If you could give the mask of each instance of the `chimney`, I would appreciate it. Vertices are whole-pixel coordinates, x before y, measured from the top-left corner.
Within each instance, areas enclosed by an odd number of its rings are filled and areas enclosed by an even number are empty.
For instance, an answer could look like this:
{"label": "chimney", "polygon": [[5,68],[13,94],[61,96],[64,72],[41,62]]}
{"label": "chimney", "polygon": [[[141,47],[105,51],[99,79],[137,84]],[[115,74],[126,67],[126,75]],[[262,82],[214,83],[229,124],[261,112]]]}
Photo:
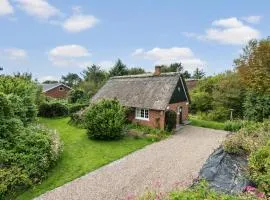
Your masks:
{"label": "chimney", "polygon": [[155,66],[155,69],[154,76],[159,76],[161,73],[161,66]]}

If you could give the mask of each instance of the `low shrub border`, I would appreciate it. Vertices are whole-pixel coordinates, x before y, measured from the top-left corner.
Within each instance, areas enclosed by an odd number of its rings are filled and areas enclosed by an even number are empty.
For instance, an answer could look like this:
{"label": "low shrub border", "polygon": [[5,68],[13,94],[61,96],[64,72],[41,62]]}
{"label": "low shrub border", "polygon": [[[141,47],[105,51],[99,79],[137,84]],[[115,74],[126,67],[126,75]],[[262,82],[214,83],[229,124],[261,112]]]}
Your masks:
{"label": "low shrub border", "polygon": [[224,130],[225,126],[224,127],[224,123],[221,122],[209,121],[197,119],[195,117],[191,116],[189,118],[190,122],[191,120],[191,125],[196,126],[207,128],[210,128],[220,130]]}

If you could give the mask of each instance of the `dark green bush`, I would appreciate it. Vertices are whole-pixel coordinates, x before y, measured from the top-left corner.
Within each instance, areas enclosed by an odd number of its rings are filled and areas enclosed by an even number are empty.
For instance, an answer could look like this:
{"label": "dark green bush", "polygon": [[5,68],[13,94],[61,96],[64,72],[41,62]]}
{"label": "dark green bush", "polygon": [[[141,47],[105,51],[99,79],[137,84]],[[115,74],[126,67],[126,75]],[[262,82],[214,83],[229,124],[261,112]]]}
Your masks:
{"label": "dark green bush", "polygon": [[249,159],[249,163],[248,163],[250,175],[251,179],[258,185],[259,189],[263,191],[267,194],[270,195],[270,138],[267,145],[260,148],[256,151],[251,154]]}
{"label": "dark green bush", "polygon": [[68,95],[68,102],[71,103],[78,103],[87,101],[87,96],[83,90],[77,89],[73,89],[75,90],[71,90]]}
{"label": "dark green bush", "polygon": [[88,104],[72,104],[70,105],[69,106],[69,114],[71,114],[75,113],[84,109],[88,106],[90,105]]}
{"label": "dark green bush", "polygon": [[165,129],[170,132],[176,127],[176,119],[177,117],[176,112],[172,111],[173,110],[169,110],[165,112]]}
{"label": "dark green bush", "polygon": [[77,113],[73,113],[70,115],[70,119],[69,123],[72,125],[83,128],[85,127],[85,123],[84,112],[86,111],[81,110],[83,111],[75,112]]}
{"label": "dark green bush", "polygon": [[85,114],[85,124],[89,138],[105,140],[109,140],[118,139],[124,136],[125,132],[125,128],[124,130],[126,120],[125,115],[125,108],[116,100],[102,100],[97,103],[92,105],[91,105]]}
{"label": "dark green bush", "polygon": [[68,106],[65,105],[57,102],[53,103],[42,103],[39,107],[39,111],[38,115],[42,117],[54,117],[67,116],[69,112]]}

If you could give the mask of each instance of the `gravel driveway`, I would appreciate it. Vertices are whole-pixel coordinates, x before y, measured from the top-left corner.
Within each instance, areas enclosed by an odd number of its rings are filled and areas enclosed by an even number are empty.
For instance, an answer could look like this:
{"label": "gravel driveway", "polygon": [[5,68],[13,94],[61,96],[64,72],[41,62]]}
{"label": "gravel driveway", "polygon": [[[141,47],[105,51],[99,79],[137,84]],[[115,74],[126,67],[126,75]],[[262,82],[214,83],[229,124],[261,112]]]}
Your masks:
{"label": "gravel driveway", "polygon": [[177,187],[182,189],[191,183],[193,178],[197,177],[201,167],[213,150],[219,146],[226,136],[227,132],[216,130],[190,126],[186,126],[176,134],[169,138],[160,142],[152,144],[125,157],[90,173],[51,191],[44,194],[36,199],[57,200],[81,200],[100,199],[104,200],[121,199],[128,199],[135,195],[140,195],[148,189],[157,189],[162,192],[171,190]]}

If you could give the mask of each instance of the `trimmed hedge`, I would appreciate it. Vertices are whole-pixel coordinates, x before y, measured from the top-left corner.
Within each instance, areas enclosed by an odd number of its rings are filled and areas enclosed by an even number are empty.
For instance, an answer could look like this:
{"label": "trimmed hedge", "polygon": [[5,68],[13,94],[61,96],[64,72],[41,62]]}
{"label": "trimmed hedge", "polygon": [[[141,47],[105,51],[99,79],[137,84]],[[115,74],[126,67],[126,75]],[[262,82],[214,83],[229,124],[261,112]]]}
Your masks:
{"label": "trimmed hedge", "polygon": [[55,103],[42,103],[39,107],[39,111],[38,115],[42,117],[55,117],[66,116],[70,113],[69,112],[68,106],[65,105],[57,102]]}

